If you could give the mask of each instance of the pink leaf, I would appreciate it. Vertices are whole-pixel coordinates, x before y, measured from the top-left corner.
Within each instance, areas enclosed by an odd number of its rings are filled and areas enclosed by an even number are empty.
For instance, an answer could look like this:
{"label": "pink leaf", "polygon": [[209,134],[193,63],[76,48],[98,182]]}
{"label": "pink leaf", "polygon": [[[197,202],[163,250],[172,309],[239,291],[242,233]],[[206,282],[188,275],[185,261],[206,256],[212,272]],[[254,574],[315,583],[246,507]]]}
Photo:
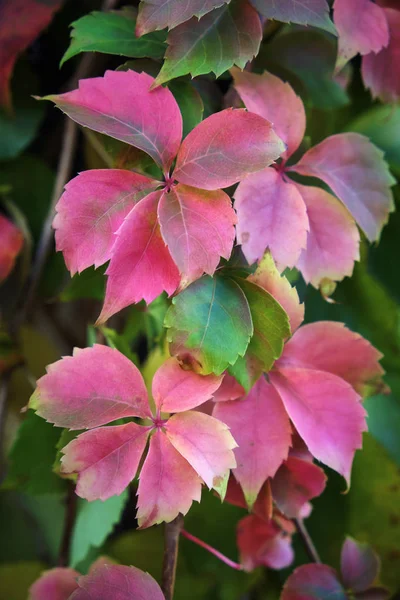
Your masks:
{"label": "pink leaf", "polygon": [[216,484],[218,478],[225,478],[228,474],[230,469],[236,467],[236,461],[232,449],[237,446],[227,426],[219,420],[208,415],[193,411],[189,411],[182,414],[175,415],[169,419],[165,427],[166,434],[169,440],[175,448],[190,464],[210,489]]}
{"label": "pink leaf", "polygon": [[96,429],[83,433],[62,449],[64,455],[61,461],[62,465],[61,469],[63,473],[78,473],[78,479],[76,493],[81,497],[91,501],[99,499],[104,501],[112,496],[121,494],[135,476],[140,460],[145,448],[149,429],[133,423]]}
{"label": "pink leaf", "polygon": [[343,546],[341,556],[341,572],[343,583],[346,588],[350,588],[354,593],[366,591],[372,585],[379,574],[380,566],[380,559],[369,545],[360,543],[347,536]]}
{"label": "pink leaf", "polygon": [[254,6],[265,18],[286,22],[290,22],[303,25],[309,25],[327,30],[331,33],[335,33],[335,29],[329,17],[329,6],[326,0],[279,0],[279,3],[275,0],[251,0]]}
{"label": "pink leaf", "polygon": [[264,168],[278,158],[285,148],[283,143],[273,130],[271,124],[259,116],[242,109],[227,109],[212,115],[200,123],[184,140],[178,154],[176,166],[173,176],[181,183],[209,190],[228,187],[244,178],[248,175]]}
{"label": "pink leaf", "polygon": [[382,358],[381,353],[377,350],[362,336],[347,329],[343,323],[324,321],[303,325],[285,346],[284,353],[275,366],[279,369],[283,366],[291,366],[328,372],[340,377],[352,385],[359,394],[363,395],[369,385],[379,381],[384,372],[378,361]]}
{"label": "pink leaf", "polygon": [[146,152],[164,169],[168,170],[179,149],[182,136],[182,117],[177,104],[171,92],[166,88],[149,91],[154,79],[145,73],[129,71],[106,71],[104,76],[79,81],[79,89],[64,94],[48,96],[44,98],[52,101],[71,118],[79,124],[127,143]]}
{"label": "pink leaf", "polygon": [[300,304],[298,293],[295,287],[291,286],[287,278],[281,275],[276,267],[273,259],[270,253],[266,253],[260,262],[254,274],[252,274],[248,279],[267,291],[277,300],[287,313],[290,322],[291,332],[294,333],[304,319],[304,304]]}
{"label": "pink leaf", "polygon": [[316,187],[305,186],[297,184],[297,188],[301,195],[306,206],[309,223],[309,229],[306,247],[302,251],[296,266],[301,272],[306,282],[318,288],[324,278],[338,282],[346,276],[351,276],[354,266],[354,261],[359,260],[359,243],[360,239],[358,230],[353,218],[343,204],[332,195],[321,189]]}
{"label": "pink leaf", "polygon": [[159,600],[165,600],[162,592],[157,582],[148,574],[134,567],[118,565],[108,565],[106,564],[85,576],[78,579],[79,589],[74,592],[70,600]]}
{"label": "pink leaf", "polygon": [[272,520],[268,522],[260,519],[255,516],[251,515],[240,520],[238,524],[237,531],[237,542],[240,554],[240,560],[243,566],[246,571],[251,571],[260,566],[266,566],[273,569],[282,569],[289,566],[293,562],[294,555],[291,543],[291,537],[284,534],[276,524]]}
{"label": "pink leaf", "polygon": [[173,293],[179,284],[179,272],[162,238],[157,218],[157,208],[162,192],[158,191],[148,195],[135,206],[128,215],[117,233],[117,237],[113,247],[110,264],[106,272],[108,278],[104,305],[97,323],[103,323],[112,315],[129,305],[144,299],[147,303],[151,302],[165,290],[169,295]]}
{"label": "pink leaf", "polygon": [[139,11],[137,19],[136,32],[137,36],[141,36],[151,31],[164,29],[165,28],[171,29],[195,16],[200,18],[210,11],[230,1],[231,0],[190,0],[182,4],[181,0],[142,0],[139,6]]}
{"label": "pink leaf", "polygon": [[311,499],[318,496],[323,492],[327,479],[323,470],[319,467],[311,462],[295,457],[289,456],[280,468],[271,482],[272,494],[277,507],[289,518],[295,518],[300,516],[303,506]]}
{"label": "pink leaf", "polygon": [[366,430],[365,411],[360,402],[360,398],[349,384],[335,375],[325,372],[306,369],[285,367],[269,374],[271,382],[277,390],[293,423],[314,457],[344,476],[349,486],[352,461],[356,450],[362,446],[362,432]]}
{"label": "pink leaf", "polygon": [[347,596],[339,581],[336,572],[331,567],[321,564],[307,564],[296,569],[287,580],[283,589],[280,600],[326,600],[334,598],[337,600],[347,600]]}
{"label": "pink leaf", "polygon": [[78,588],[77,578],[79,577],[79,573],[73,569],[60,567],[45,571],[37,581],[30,587],[28,600],[68,600],[73,592]]}
{"label": "pink leaf", "polygon": [[237,399],[242,397],[246,394],[244,389],[233,376],[226,372],[220,386],[213,395],[213,400],[216,402],[223,402]]}
{"label": "pink leaf", "polygon": [[211,374],[206,376],[201,375],[190,370],[183,368],[176,358],[170,358],[156,371],[152,384],[152,389],[154,400],[158,409],[164,412],[180,412],[194,408],[210,399],[221,384],[222,377]]}
{"label": "pink leaf", "polygon": [[72,357],[65,357],[49,366],[46,374],[38,380],[36,390],[32,396],[29,405],[42,417],[59,427],[63,427],[73,430],[97,427],[117,419],[132,416],[146,417],[150,415],[147,399],[147,394],[143,379],[137,367],[127,358],[117,350],[101,345],[96,345],[91,348],[75,349]]}
{"label": "pink leaf", "polygon": [[305,204],[299,192],[294,184],[284,181],[280,173],[271,167],[250,176],[239,185],[235,193],[235,208],[238,214],[237,237],[246,258],[250,264],[261,258],[267,248],[282,269],[287,266],[292,267],[296,264],[302,249],[306,247],[307,233],[309,226]]}
{"label": "pink leaf", "polygon": [[149,451],[141,471],[138,490],[138,506],[137,519],[141,528],[145,528],[163,521],[170,522],[180,513],[185,515],[191,507],[193,500],[200,501],[201,497],[201,480],[190,465],[174,447],[163,432],[157,430],[151,438]]}
{"label": "pink leaf", "polygon": [[141,175],[126,170],[106,169],[85,171],[73,179],[66,185],[65,190],[56,207],[57,214],[53,222],[56,240],[57,250],[63,252],[66,264],[72,275],[83,270],[92,265],[98,267],[108,261],[111,256],[111,249],[115,241],[115,234],[129,212],[142,197],[160,184]]}
{"label": "pink leaf", "polygon": [[284,155],[287,159],[298,148],[304,136],[306,125],[306,119],[304,107],[302,101],[296,94],[290,85],[274,75],[267,72],[260,75],[246,71],[241,71],[237,68],[231,69],[235,84],[235,87],[248,110],[259,115],[269,121],[278,135],[288,147]]}
{"label": "pink leaf", "polygon": [[287,457],[291,439],[291,431],[289,421],[281,401],[275,390],[262,376],[244,399],[229,402],[217,403],[212,415],[228,425],[239,447],[235,449],[237,468],[232,472],[242,487],[248,506],[252,507],[263,484],[268,477],[273,477],[281,464]]}
{"label": "pink leaf", "polygon": [[194,280],[201,276],[204,272],[212,276],[215,271],[221,256],[229,260],[235,237],[235,226],[237,219],[229,197],[222,190],[214,191],[205,191],[179,184],[171,189],[169,193],[164,193],[161,198],[158,211],[161,233],[177,266],[186,279],[190,281]]}
{"label": "pink leaf", "polygon": [[338,56],[337,67],[340,69],[357,54],[365,55],[371,52],[378,53],[382,48],[387,46],[389,42],[389,32],[388,25],[384,10],[371,0],[335,0],[334,5],[334,20],[338,33]]}
{"label": "pink leaf", "polygon": [[370,241],[378,240],[382,228],[387,222],[389,214],[394,208],[392,195],[390,188],[394,181],[383,158],[383,153],[364,136],[354,133],[344,133],[328,137],[322,142],[308,151],[302,158],[298,164],[290,168],[300,174],[317,177],[323,180],[343,202],[367,236]]}
{"label": "pink leaf", "polygon": [[390,103],[399,101],[400,95],[400,78],[392,75],[398,72],[398,66],[400,63],[400,12],[397,6],[397,11],[393,8],[385,8],[384,10],[389,27],[389,45],[376,55],[372,53],[363,58],[362,65],[362,75],[366,87],[370,89],[373,96],[378,97],[384,102]]}
{"label": "pink leaf", "polygon": [[0,238],[1,242],[0,247],[0,283],[7,278],[14,266],[16,259],[22,248],[23,244],[23,236],[21,231],[7,218],[0,214]]}

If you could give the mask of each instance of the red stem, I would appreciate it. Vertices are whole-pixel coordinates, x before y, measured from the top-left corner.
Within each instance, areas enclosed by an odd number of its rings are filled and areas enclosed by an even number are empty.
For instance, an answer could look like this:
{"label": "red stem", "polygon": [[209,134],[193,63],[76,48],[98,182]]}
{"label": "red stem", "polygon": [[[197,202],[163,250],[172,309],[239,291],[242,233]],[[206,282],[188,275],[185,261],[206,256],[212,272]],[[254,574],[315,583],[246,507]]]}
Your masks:
{"label": "red stem", "polygon": [[205,549],[209,552],[215,556],[227,565],[234,569],[239,571],[243,570],[243,566],[240,564],[233,561],[211,546],[190,533],[183,529],[182,528],[181,535],[183,536]]}

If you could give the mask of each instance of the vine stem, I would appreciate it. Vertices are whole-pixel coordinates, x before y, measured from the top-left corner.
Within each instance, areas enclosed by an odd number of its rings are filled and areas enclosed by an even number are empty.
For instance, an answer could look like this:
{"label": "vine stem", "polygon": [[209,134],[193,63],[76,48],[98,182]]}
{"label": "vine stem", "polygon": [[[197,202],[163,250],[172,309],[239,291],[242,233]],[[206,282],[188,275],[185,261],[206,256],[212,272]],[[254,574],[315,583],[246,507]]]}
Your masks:
{"label": "vine stem", "polygon": [[183,517],[180,513],[172,522],[165,524],[165,531],[164,554],[163,561],[162,584],[162,589],[166,600],[172,600],[174,593],[176,570],[178,558],[179,540],[183,525]]}
{"label": "vine stem", "polygon": [[243,566],[240,564],[233,561],[217,550],[205,542],[183,529],[181,532],[182,535],[199,546],[203,548],[215,556],[220,560],[230,567],[234,569],[239,571],[243,570]]}
{"label": "vine stem", "polygon": [[63,535],[60,548],[58,562],[58,566],[65,567],[69,565],[70,559],[71,544],[77,509],[77,496],[75,492],[75,486],[72,482],[68,482],[68,490],[66,500],[66,510]]}
{"label": "vine stem", "polygon": [[298,519],[293,519],[294,523],[299,534],[301,538],[307,553],[310,559],[311,560],[316,563],[320,563],[322,562],[315,546],[306,528],[302,519],[296,518]]}

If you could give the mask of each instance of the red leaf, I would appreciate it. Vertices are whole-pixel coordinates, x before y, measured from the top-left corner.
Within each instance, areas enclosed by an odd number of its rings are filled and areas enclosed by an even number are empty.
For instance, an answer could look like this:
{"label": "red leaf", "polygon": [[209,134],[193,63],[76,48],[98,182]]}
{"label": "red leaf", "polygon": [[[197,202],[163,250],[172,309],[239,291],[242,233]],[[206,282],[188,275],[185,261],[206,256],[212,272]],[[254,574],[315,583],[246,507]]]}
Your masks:
{"label": "red leaf", "polygon": [[337,600],[347,600],[347,596],[339,581],[336,572],[332,568],[322,564],[308,564],[297,568],[290,576],[285,583],[280,600],[326,600],[334,598]]}
{"label": "red leaf", "polygon": [[8,219],[0,214],[0,237],[1,241],[0,250],[0,284],[7,278],[14,266],[16,259],[22,248],[23,244],[23,233]]}
{"label": "red leaf", "polygon": [[344,543],[341,554],[341,572],[343,583],[346,588],[350,588],[354,592],[364,592],[372,585],[379,574],[380,568],[380,559],[369,545],[360,543],[347,536]]}
{"label": "red leaf", "polygon": [[211,190],[228,187],[239,181],[251,173],[258,171],[272,163],[285,149],[283,143],[273,130],[271,124],[259,116],[241,109],[227,109],[212,115],[200,123],[184,140],[178,154],[175,170],[173,176],[180,182],[195,187]]}
{"label": "red leaf", "polygon": [[[252,513],[261,519],[268,521],[272,518],[273,510],[273,500],[269,479],[263,485],[252,508]],[[246,509],[248,508],[243,492],[242,488],[233,475],[231,475],[229,479],[226,494],[224,501],[236,506]]]}
{"label": "red leaf", "polygon": [[255,516],[251,515],[244,518],[239,521],[237,529],[237,542],[240,554],[240,560],[243,566],[246,571],[251,571],[259,566],[265,566],[275,569],[281,569],[287,567],[292,563],[294,556],[293,550],[291,546],[291,537],[283,533],[274,521],[265,521]]}

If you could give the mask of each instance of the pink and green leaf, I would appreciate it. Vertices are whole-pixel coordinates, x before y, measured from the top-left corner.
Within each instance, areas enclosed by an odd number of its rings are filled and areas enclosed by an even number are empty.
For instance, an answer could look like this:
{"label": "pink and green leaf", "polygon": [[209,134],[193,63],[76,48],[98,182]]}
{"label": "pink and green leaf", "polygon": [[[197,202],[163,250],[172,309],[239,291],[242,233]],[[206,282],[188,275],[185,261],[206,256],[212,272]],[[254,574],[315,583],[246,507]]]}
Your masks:
{"label": "pink and green leaf", "polygon": [[326,0],[279,0],[279,3],[275,0],[251,0],[254,7],[267,19],[272,19],[284,22],[316,27],[323,29],[334,34],[336,33],[335,27],[329,17],[329,6]]}
{"label": "pink and green leaf", "polygon": [[165,28],[172,29],[194,17],[199,19],[209,12],[229,2],[231,0],[190,0],[182,4],[181,0],[142,0],[139,6],[139,11],[137,19],[136,32],[139,37],[151,31],[160,30]]}

